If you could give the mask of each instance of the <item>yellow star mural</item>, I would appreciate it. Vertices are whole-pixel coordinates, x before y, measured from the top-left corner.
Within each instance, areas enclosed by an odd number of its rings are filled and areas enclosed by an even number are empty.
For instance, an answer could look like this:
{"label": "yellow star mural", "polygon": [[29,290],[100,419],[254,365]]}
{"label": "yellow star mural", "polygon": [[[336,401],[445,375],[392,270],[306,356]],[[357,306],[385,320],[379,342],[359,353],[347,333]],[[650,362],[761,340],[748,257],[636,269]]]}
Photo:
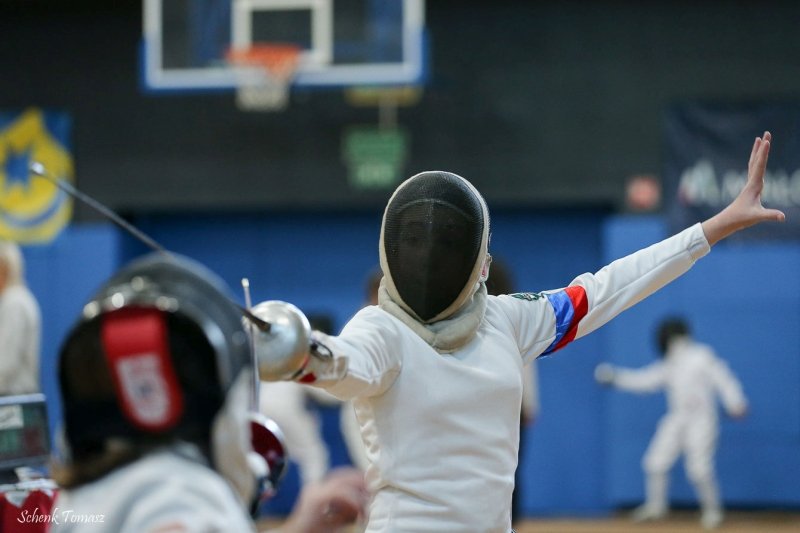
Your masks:
{"label": "yellow star mural", "polygon": [[25,243],[47,242],[53,239],[69,221],[72,213],[72,199],[53,183],[32,173],[30,169],[31,162],[39,162],[53,175],[71,183],[74,181],[74,170],[72,158],[66,147],[70,119],[64,114],[31,108],[12,116],[0,114],[0,238]]}

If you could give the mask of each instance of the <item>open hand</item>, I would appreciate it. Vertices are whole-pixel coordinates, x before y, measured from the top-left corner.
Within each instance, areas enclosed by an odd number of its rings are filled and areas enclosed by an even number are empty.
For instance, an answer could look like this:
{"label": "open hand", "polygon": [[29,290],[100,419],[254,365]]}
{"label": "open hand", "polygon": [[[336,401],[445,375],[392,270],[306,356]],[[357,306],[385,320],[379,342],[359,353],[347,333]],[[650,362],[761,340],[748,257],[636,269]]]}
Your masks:
{"label": "open hand", "polygon": [[710,246],[735,232],[764,221],[776,221],[781,222],[785,220],[785,214],[778,210],[765,208],[761,202],[761,198],[764,186],[764,179],[772,138],[771,133],[766,131],[763,136],[755,138],[748,165],[748,177],[745,185],[733,202],[722,211],[703,223],[703,229]]}

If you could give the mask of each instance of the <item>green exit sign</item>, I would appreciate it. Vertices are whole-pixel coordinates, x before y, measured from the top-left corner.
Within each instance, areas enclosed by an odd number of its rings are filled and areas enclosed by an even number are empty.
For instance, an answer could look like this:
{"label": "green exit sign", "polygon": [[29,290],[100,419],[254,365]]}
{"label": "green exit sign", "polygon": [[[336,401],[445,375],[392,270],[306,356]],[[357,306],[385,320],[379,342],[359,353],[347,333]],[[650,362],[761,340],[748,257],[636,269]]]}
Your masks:
{"label": "green exit sign", "polygon": [[400,182],[407,157],[408,147],[407,133],[399,129],[382,129],[370,127],[357,127],[349,129],[345,134],[343,141],[343,158],[348,168],[348,181],[353,189],[358,190],[391,189]]}

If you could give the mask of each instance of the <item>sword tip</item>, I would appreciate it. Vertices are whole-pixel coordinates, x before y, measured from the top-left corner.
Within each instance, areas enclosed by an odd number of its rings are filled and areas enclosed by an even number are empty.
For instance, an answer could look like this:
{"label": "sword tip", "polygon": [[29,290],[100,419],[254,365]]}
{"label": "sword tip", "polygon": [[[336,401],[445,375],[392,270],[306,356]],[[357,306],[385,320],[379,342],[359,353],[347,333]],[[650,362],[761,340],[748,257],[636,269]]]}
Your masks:
{"label": "sword tip", "polygon": [[43,164],[37,161],[33,161],[30,165],[30,169],[33,173],[38,175],[41,176],[45,176],[46,172],[45,168]]}

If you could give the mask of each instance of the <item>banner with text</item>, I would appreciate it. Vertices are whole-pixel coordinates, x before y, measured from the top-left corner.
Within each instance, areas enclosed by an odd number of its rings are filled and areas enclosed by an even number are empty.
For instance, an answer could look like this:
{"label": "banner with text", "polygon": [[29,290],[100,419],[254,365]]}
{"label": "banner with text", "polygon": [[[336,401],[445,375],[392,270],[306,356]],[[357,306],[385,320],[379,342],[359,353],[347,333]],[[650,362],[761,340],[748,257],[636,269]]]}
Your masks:
{"label": "banner with text", "polygon": [[773,137],[762,200],[765,206],[782,210],[786,215],[786,224],[771,223],[758,225],[734,235],[738,239],[800,239],[800,102],[791,103],[718,104],[693,102],[673,105],[667,111],[665,119],[665,164],[663,182],[664,202],[673,232],[679,231],[697,222],[703,221],[721,210],[736,197],[746,181],[748,162],[754,140],[768,129]]}

